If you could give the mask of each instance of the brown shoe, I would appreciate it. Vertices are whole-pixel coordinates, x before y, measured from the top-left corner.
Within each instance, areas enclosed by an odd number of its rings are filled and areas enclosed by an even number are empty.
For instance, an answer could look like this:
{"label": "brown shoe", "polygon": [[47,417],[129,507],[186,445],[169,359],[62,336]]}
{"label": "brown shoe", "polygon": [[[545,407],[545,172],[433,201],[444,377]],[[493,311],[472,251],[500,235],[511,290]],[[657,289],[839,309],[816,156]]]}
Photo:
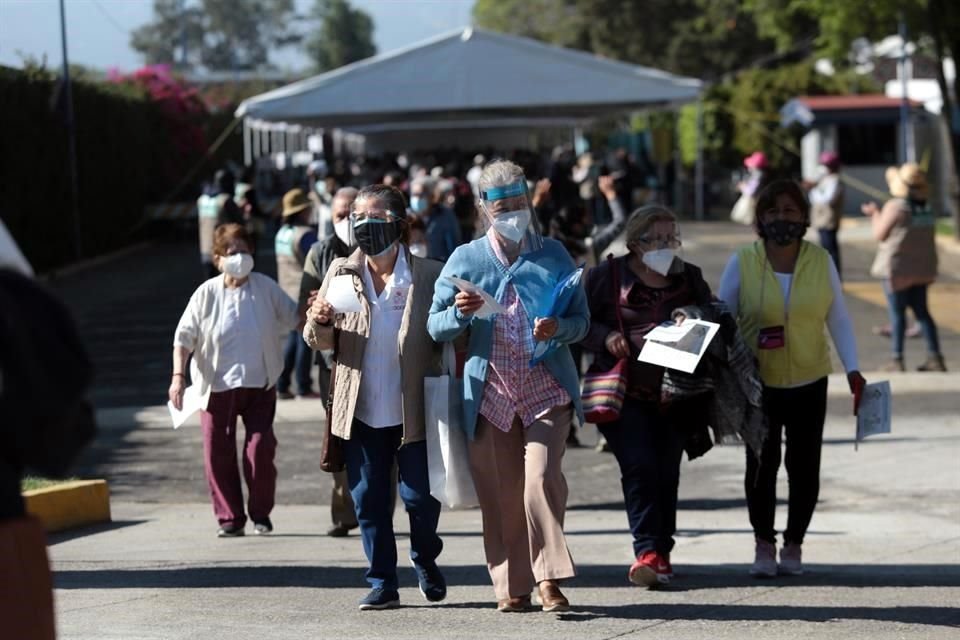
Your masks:
{"label": "brown shoe", "polygon": [[946,372],[947,370],[942,355],[936,354],[931,354],[924,363],[917,367],[917,371],[926,372]]}
{"label": "brown shoe", "polygon": [[522,612],[532,607],[530,594],[525,596],[511,597],[504,599],[498,601],[497,608],[498,612]]}
{"label": "brown shoe", "polygon": [[543,612],[561,612],[570,610],[570,605],[568,600],[563,594],[554,580],[545,580],[539,584],[539,594]]}
{"label": "brown shoe", "polygon": [[893,358],[886,364],[881,368],[881,371],[886,372],[902,372],[906,371],[905,366],[903,359],[897,358]]}

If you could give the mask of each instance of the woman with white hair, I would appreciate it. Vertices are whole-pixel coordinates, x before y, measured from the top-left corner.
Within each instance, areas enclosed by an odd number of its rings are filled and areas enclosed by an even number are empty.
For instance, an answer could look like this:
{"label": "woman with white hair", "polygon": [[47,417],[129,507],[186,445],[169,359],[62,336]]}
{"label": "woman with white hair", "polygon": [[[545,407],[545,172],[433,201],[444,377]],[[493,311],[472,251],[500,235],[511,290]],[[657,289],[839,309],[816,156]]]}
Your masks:
{"label": "woman with white hair", "polygon": [[920,371],[947,371],[940,349],[937,328],[927,306],[927,289],[935,281],[937,273],[937,258],[935,238],[935,218],[928,201],[928,187],[925,173],[916,163],[906,163],[900,167],[888,167],[886,178],[892,198],[880,209],[873,201],[862,206],[863,213],[871,218],[874,237],[880,244],[871,271],[872,275],[883,280],[891,320],[892,358],[886,367],[887,371],[905,371],[903,354],[907,307],[911,308],[926,342],[928,354],[925,362],[916,368]]}
{"label": "woman with white hair", "polygon": [[[437,342],[449,342],[469,330],[469,343],[463,378],[464,428],[470,440],[469,459],[483,518],[484,547],[499,611],[512,612],[530,608],[532,588],[537,584],[543,611],[568,611],[569,605],[557,582],[575,575],[575,567],[562,530],[568,492],[561,464],[574,412],[583,420],[577,371],[568,347],[586,335],[590,316],[581,286],[575,289],[566,310],[555,317],[541,317],[558,281],[575,271],[575,265],[563,245],[539,234],[523,170],[515,163],[500,160],[486,165],[479,180],[479,204],[486,227],[485,235],[454,250],[437,281],[427,329]],[[538,342],[552,341],[556,348],[531,367],[531,360]],[[494,297],[505,310],[492,315],[477,288]],[[459,292],[448,275],[468,281]]]}

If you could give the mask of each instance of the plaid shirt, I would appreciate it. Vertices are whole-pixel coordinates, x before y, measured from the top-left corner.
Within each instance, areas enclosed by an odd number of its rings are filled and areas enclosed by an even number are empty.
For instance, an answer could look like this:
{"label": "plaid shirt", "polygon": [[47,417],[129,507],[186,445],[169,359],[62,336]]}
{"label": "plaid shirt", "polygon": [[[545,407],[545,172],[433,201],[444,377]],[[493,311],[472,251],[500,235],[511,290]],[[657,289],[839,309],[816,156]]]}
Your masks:
{"label": "plaid shirt", "polygon": [[[498,315],[494,320],[494,330],[486,382],[480,408],[481,415],[502,431],[509,432],[516,416],[520,418],[523,426],[527,427],[552,408],[569,404],[571,399],[542,362],[531,368],[529,364],[534,348],[534,340],[526,312],[513,285],[508,284],[501,304],[507,309],[507,313]],[[499,246],[497,239],[488,235],[488,238],[498,259],[505,265],[510,265]]]}

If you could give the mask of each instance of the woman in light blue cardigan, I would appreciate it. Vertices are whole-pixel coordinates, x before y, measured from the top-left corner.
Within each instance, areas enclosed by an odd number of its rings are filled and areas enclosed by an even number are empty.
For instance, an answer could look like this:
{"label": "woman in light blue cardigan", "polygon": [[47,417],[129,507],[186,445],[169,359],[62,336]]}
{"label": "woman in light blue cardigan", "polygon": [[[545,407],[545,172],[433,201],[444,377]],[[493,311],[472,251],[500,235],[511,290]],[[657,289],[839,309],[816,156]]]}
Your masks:
{"label": "woman in light blue cardigan", "polygon": [[[428,321],[428,331],[437,342],[452,341],[469,329],[469,343],[463,378],[463,427],[470,439],[470,464],[483,517],[485,553],[500,611],[520,611],[530,606],[533,587],[537,584],[544,611],[568,610],[569,604],[556,583],[576,573],[562,530],[568,489],[560,467],[574,411],[582,419],[578,373],[568,346],[584,338],[589,326],[589,312],[582,286],[577,286],[562,317],[542,317],[558,282],[576,269],[563,244],[539,235],[521,167],[501,160],[486,166],[480,181],[480,208],[489,227],[486,235],[454,250],[438,278]],[[490,317],[476,316],[484,301],[477,293],[459,292],[447,275],[467,280],[495,298],[506,310]],[[536,343],[553,339],[556,346],[539,364],[529,365]]]}

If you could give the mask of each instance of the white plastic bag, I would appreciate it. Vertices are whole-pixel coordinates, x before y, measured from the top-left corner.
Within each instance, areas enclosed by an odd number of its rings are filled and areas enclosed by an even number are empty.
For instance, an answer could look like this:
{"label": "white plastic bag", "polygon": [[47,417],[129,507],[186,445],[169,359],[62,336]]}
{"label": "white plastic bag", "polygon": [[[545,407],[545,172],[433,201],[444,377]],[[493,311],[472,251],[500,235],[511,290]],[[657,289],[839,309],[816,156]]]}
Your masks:
{"label": "white plastic bag", "polygon": [[450,508],[463,508],[476,506],[478,502],[469,465],[467,436],[461,426],[461,391],[456,379],[456,359],[453,344],[448,342],[443,346],[443,376],[424,378],[424,394],[428,467],[431,495]]}
{"label": "white plastic bag", "polygon": [[755,217],[756,200],[749,195],[743,194],[736,202],[731,212],[731,220],[748,226],[753,225]]}

